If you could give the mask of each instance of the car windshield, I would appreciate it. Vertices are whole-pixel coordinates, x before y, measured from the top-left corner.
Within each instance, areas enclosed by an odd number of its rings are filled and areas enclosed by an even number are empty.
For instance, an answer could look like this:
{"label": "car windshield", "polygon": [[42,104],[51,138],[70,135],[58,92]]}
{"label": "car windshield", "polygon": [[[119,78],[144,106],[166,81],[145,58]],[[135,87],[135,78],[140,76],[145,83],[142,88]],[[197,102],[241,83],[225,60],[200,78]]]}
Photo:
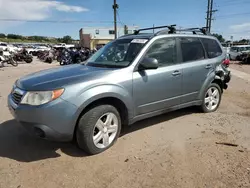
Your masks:
{"label": "car windshield", "polygon": [[231,48],[233,51],[240,52],[241,52],[245,50],[245,47],[233,47]]}
{"label": "car windshield", "polygon": [[87,65],[90,66],[104,67],[113,68],[121,68],[129,66],[141,50],[145,44],[148,40],[146,39],[119,39],[109,43],[100,49],[87,61]]}

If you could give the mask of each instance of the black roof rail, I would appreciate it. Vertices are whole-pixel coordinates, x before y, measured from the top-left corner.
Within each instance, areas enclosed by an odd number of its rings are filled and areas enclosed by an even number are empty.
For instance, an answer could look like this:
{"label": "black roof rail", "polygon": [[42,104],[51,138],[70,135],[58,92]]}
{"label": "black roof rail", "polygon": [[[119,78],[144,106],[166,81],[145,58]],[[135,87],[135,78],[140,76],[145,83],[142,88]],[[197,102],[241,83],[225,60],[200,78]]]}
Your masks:
{"label": "black roof rail", "polygon": [[140,33],[141,31],[152,30],[156,29],[167,28],[173,32],[175,31],[175,28],[176,24],[174,24],[172,25],[160,26],[147,28],[139,29],[140,30],[135,30],[134,33],[136,35]]}
{"label": "black roof rail", "polygon": [[180,32],[187,31],[192,32],[194,34],[201,33],[205,35],[211,35],[209,34],[211,33],[207,32],[207,27],[204,27],[200,28],[189,28],[177,30],[175,30]]}

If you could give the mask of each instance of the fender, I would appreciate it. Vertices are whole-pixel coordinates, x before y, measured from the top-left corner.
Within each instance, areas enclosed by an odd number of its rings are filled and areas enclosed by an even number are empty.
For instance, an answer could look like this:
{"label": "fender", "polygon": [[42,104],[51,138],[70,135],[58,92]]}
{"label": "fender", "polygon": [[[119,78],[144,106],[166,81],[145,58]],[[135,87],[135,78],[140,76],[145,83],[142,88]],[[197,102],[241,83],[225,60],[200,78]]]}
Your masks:
{"label": "fender", "polygon": [[203,100],[203,97],[204,93],[210,84],[215,80],[216,76],[216,75],[214,71],[211,71],[208,75],[200,90],[198,97],[198,100]]}
{"label": "fender", "polygon": [[111,84],[106,84],[104,85],[100,85],[89,88],[80,94],[80,95],[75,97],[75,99],[73,99],[73,104],[77,106],[78,108],[77,112],[76,113],[75,121],[77,121],[78,118],[81,113],[88,105],[97,100],[108,97],[112,97],[116,98],[120,100],[124,103],[128,110],[128,118],[131,119],[133,118],[133,102],[131,94],[124,88],[122,86]]}

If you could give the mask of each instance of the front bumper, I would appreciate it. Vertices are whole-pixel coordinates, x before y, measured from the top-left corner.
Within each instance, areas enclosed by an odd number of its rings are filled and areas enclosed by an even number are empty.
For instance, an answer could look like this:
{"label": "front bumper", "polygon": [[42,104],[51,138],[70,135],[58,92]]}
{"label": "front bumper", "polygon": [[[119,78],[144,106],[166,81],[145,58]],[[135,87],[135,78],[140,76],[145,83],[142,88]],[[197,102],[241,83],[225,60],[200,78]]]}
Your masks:
{"label": "front bumper", "polygon": [[46,104],[39,106],[34,106],[19,104],[21,105],[16,105],[12,99],[10,94],[8,97],[8,106],[11,113],[20,124],[29,132],[39,137],[50,140],[57,141],[71,141],[73,138],[74,130],[75,126],[75,122],[74,118],[78,108],[74,105],[60,98],[56,100]]}

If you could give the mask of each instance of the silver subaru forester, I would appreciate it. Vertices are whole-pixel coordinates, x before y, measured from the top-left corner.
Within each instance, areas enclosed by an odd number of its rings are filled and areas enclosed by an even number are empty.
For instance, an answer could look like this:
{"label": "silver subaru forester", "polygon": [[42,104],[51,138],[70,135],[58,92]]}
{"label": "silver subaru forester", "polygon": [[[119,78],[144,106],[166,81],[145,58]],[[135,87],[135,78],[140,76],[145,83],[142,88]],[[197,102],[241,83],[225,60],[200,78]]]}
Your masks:
{"label": "silver subaru forester", "polygon": [[102,152],[112,146],[119,136],[122,126],[130,125],[137,121],[171,111],[191,106],[199,106],[203,112],[213,112],[220,106],[223,90],[227,88],[227,84],[230,80],[230,72],[224,67],[222,63],[226,56],[218,40],[208,34],[202,29],[195,28],[179,31],[172,26],[166,26],[167,28],[155,33],[142,33],[140,29],[131,35],[126,35],[108,43],[83,64],[70,65],[58,68],[42,71],[23,77],[16,81],[8,98],[9,109],[17,121],[28,130],[41,138],[60,141],[70,141],[75,137],[78,146],[90,154],[96,154]]}

